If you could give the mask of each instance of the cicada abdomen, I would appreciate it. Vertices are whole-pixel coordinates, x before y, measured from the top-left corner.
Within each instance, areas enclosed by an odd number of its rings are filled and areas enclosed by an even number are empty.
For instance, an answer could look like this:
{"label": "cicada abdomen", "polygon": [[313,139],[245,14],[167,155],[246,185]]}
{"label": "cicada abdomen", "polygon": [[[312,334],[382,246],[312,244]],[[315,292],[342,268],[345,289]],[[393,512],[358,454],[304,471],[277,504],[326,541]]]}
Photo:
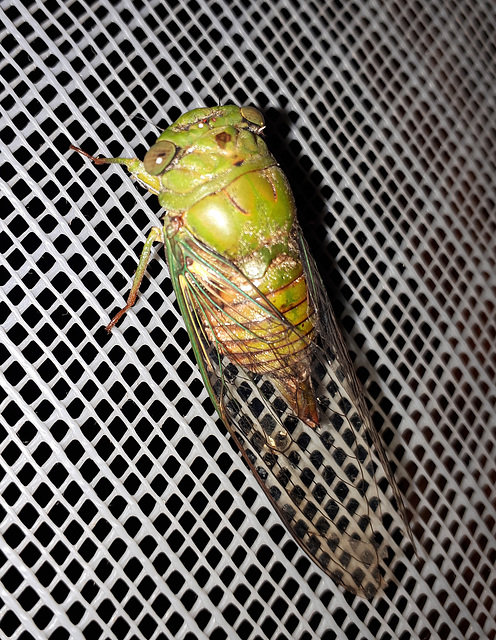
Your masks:
{"label": "cicada abdomen", "polygon": [[245,459],[285,525],[308,555],[333,579],[353,593],[372,598],[382,584],[380,562],[385,550],[379,543],[382,525],[374,473],[379,461],[368,445],[371,438],[401,508],[401,499],[367,409],[328,300],[297,223],[293,197],[287,181],[261,136],[264,125],[262,114],[252,107],[223,106],[193,110],[183,115],[162,133],[143,160],[118,158],[91,159],[100,163],[121,163],[151,191],[156,192],[165,211],[163,228],[154,227],[146,242],[127,303],[108,326],[109,331],[125,311],[134,303],[154,240],[164,241],[173,284],[203,378],[219,413]]}

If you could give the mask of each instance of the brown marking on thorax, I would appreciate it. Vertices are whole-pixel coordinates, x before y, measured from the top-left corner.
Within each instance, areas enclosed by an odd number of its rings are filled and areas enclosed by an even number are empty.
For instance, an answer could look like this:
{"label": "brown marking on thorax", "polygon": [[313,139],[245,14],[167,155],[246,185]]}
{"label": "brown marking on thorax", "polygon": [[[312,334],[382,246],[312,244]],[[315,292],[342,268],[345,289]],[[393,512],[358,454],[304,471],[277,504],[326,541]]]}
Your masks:
{"label": "brown marking on thorax", "polygon": [[225,132],[221,132],[215,136],[215,139],[218,145],[221,149],[225,149],[226,146],[228,142],[230,142],[232,137],[229,133]]}

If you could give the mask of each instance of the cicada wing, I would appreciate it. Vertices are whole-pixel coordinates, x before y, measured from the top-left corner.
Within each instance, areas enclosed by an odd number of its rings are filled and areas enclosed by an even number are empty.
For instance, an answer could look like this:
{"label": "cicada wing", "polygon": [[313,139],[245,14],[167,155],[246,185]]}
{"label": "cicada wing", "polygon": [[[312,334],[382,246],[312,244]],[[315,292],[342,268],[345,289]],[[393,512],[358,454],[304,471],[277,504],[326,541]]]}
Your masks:
{"label": "cicada wing", "polygon": [[222,323],[225,330],[224,340],[237,341],[240,335],[250,335],[253,317],[265,313],[270,320],[270,333],[266,336],[266,344],[282,332],[298,332],[241,272],[230,262],[190,237],[188,240],[167,240],[170,267],[176,292],[203,378],[216,407],[245,460],[284,523],[307,554],[330,576],[349,591],[369,598],[373,597],[383,582],[379,568],[380,559],[387,554],[377,541],[383,534],[374,476],[375,463],[358,429],[360,417],[353,405],[353,395],[342,386],[340,376],[329,364],[327,355],[312,343],[310,359],[315,363],[315,385],[319,392],[325,389],[330,399],[321,405],[321,422],[319,428],[311,428],[296,416],[268,375],[254,373],[232,362],[219,338],[216,327]]}
{"label": "cicada wing", "polygon": [[304,270],[306,274],[310,298],[317,311],[317,331],[319,335],[322,348],[332,367],[343,380],[343,385],[348,391],[353,400],[362,423],[370,437],[392,491],[409,538],[415,551],[416,546],[401,492],[395,479],[382,441],[372,421],[363,393],[361,385],[358,380],[345,343],[338,325],[329,299],[323,283],[307,244],[300,232],[299,242]]}

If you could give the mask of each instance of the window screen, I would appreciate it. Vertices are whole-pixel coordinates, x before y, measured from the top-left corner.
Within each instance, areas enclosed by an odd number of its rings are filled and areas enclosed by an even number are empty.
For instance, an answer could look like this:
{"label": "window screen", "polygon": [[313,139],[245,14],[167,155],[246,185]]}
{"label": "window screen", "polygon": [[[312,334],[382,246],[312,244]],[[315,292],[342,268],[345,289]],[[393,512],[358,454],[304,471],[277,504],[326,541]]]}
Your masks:
{"label": "window screen", "polygon": [[[246,640],[496,638],[495,302],[496,218],[495,139],[496,7],[490,2],[251,0],[0,1],[1,256],[0,636],[8,638]],[[157,245],[137,304],[109,337],[103,328],[124,302],[144,239],[161,214],[155,197],[134,184],[121,167],[96,167],[68,148],[73,143],[91,154],[142,156],[161,130],[188,109],[219,104],[251,104],[265,113],[267,143],[292,183],[302,226],[326,285],[409,512],[419,554],[413,554],[399,519],[389,523],[388,586],[371,602],[344,593],[305,556],[283,526],[230,442],[204,389],[174,296],[163,252]]]}

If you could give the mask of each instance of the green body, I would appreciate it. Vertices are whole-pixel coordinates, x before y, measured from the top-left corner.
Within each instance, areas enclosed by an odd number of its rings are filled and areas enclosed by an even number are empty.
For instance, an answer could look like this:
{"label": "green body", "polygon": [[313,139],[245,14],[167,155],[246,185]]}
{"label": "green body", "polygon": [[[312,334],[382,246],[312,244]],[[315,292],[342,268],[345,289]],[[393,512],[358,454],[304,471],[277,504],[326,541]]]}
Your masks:
{"label": "green body", "polygon": [[[261,135],[263,120],[259,112],[249,107],[226,106],[193,110],[184,115],[164,131],[144,159],[144,171],[158,179],[158,199],[165,210],[164,227],[169,264],[179,300],[186,299],[194,281],[203,283],[197,294],[201,299],[203,331],[231,361],[254,373],[269,375],[298,415],[310,424],[318,424],[315,397],[311,387],[307,350],[314,334],[314,310],[310,303],[296,235],[298,231],[294,201],[287,179],[270,153]],[[182,308],[186,318],[199,303],[190,299],[188,309]],[[199,244],[208,249],[204,262],[198,260]],[[225,261],[212,268],[217,256]],[[209,290],[209,301],[202,296],[202,291]],[[197,327],[191,327],[192,339],[197,335]],[[281,327],[281,317],[287,325]]]}
{"label": "green body", "polygon": [[174,159],[161,175],[159,201],[166,211],[168,220],[180,215],[183,226],[196,238],[221,255],[233,260],[249,278],[262,278],[273,259],[282,252],[290,253],[289,239],[295,216],[294,202],[288,183],[258,132],[261,126],[246,122],[239,107],[229,106],[210,109],[197,109],[183,116],[160,136],[157,142],[166,140],[174,144],[177,150]]}

